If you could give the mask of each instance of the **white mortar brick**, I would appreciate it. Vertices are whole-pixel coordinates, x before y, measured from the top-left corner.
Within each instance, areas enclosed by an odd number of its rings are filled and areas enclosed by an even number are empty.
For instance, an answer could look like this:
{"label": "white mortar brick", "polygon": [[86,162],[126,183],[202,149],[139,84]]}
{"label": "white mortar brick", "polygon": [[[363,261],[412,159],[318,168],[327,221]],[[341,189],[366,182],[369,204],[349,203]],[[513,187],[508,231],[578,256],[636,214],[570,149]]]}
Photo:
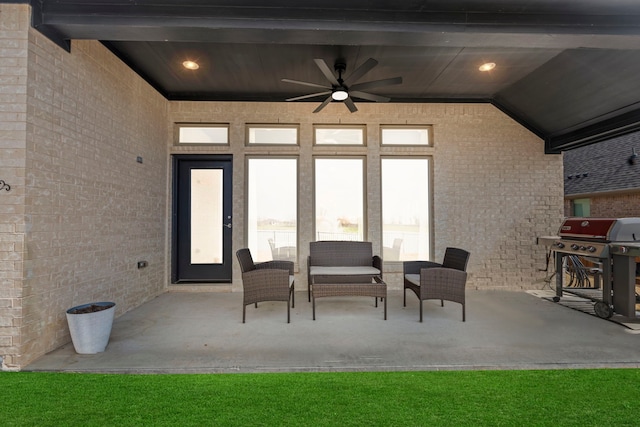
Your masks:
{"label": "white mortar brick", "polygon": [[11,186],[10,193],[2,189],[0,196],[0,271],[0,355],[5,366],[15,365],[19,351],[15,346],[16,338],[20,333],[18,320],[22,315],[21,301],[23,278],[23,263],[24,197],[26,142],[26,123],[27,37],[29,25],[29,7],[25,5],[12,5],[0,4],[0,163],[1,179]]}

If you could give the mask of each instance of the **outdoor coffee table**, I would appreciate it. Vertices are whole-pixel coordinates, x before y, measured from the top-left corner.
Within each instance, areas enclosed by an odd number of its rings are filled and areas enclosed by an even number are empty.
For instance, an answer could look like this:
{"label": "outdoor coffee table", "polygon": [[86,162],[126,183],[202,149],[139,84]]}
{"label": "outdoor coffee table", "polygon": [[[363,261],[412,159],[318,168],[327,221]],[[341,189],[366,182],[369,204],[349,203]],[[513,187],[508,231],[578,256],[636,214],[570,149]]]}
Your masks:
{"label": "outdoor coffee table", "polygon": [[384,305],[384,320],[387,320],[387,286],[380,276],[374,276],[371,283],[314,283],[311,290],[313,310],[313,320],[316,320],[315,298],[338,296],[366,296],[375,298],[375,306],[378,307],[378,298],[382,298]]}

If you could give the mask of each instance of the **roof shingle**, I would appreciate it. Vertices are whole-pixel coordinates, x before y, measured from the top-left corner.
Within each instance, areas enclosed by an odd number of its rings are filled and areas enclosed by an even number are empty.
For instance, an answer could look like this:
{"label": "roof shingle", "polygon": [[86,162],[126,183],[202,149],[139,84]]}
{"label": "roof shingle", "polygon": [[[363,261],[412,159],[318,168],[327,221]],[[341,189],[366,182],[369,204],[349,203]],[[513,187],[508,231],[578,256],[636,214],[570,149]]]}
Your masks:
{"label": "roof shingle", "polygon": [[[640,131],[606,141],[564,152],[564,188],[565,196],[631,189],[640,189]],[[635,150],[638,155],[633,165],[629,160]]]}

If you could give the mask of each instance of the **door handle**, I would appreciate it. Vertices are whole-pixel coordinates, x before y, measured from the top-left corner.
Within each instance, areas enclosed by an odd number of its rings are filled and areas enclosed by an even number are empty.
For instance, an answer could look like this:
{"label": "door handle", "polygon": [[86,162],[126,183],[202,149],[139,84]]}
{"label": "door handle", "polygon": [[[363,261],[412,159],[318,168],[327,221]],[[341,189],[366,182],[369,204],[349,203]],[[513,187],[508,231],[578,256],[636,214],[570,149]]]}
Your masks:
{"label": "door handle", "polygon": [[232,228],[232,224],[230,223],[226,224],[224,224],[222,225],[230,229]]}

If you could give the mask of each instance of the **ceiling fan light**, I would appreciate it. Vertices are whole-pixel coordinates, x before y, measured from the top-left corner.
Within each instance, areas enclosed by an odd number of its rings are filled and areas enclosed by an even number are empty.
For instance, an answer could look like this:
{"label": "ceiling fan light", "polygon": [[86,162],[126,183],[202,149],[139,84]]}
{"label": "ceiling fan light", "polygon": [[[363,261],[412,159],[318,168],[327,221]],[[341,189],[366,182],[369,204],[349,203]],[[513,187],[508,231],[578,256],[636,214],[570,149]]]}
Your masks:
{"label": "ceiling fan light", "polygon": [[347,99],[348,98],[348,94],[345,90],[341,89],[339,89],[332,92],[332,99],[338,101],[343,101]]}

